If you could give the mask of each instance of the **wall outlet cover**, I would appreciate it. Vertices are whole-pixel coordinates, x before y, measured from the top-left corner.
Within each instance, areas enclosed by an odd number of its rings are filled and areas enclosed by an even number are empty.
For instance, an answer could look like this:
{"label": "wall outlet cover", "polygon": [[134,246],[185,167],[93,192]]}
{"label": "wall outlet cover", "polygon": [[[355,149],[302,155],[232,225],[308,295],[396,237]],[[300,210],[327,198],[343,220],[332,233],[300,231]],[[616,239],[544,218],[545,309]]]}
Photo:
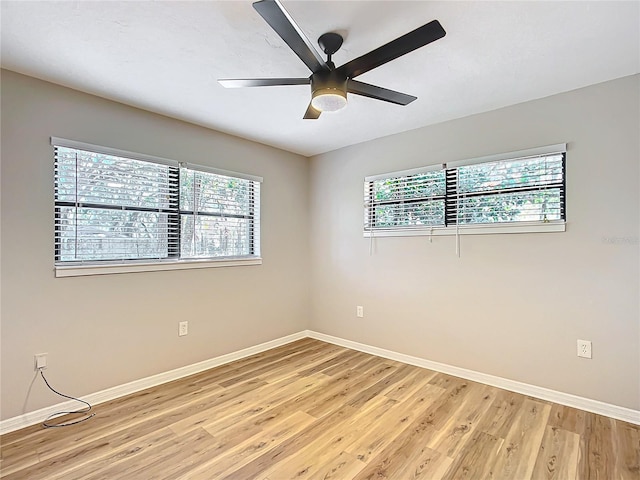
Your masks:
{"label": "wall outlet cover", "polygon": [[583,340],[577,340],[577,353],[578,357],[586,358],[591,359],[592,357],[592,346],[591,341]]}
{"label": "wall outlet cover", "polygon": [[179,322],[179,331],[178,335],[180,336],[184,336],[188,334],[188,321],[182,321],[184,322]]}
{"label": "wall outlet cover", "polygon": [[43,370],[47,368],[47,353],[43,353],[39,354],[35,354],[34,357],[34,368],[36,371]]}

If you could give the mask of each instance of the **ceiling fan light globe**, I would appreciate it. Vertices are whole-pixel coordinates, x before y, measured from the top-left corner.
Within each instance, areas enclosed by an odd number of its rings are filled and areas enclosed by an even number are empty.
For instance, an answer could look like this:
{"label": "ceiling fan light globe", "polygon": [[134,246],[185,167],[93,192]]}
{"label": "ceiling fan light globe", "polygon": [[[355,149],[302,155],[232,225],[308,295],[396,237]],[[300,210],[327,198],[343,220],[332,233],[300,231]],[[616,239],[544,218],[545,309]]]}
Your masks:
{"label": "ceiling fan light globe", "polygon": [[337,111],[345,107],[347,103],[346,93],[340,89],[336,88],[324,88],[314,91],[313,94],[311,104],[315,110],[323,112],[332,112]]}

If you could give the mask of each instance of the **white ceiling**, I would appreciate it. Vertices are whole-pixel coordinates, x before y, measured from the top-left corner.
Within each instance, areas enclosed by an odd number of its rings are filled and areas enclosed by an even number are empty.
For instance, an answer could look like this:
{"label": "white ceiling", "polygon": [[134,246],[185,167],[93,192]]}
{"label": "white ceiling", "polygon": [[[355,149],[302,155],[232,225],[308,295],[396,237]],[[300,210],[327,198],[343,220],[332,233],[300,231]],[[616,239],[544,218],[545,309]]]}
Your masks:
{"label": "white ceiling", "polygon": [[358,77],[362,81],[418,96],[418,100],[405,107],[351,95],[348,107],[334,114],[323,114],[319,120],[302,120],[311,94],[308,86],[226,89],[217,84],[217,78],[306,77],[311,73],[256,12],[249,1],[99,1],[33,2],[1,1],[1,60],[4,68],[308,156],[368,140],[541,97],[640,72],[640,1],[561,2],[427,1],[303,1],[285,0],[281,2],[314,44],[323,32],[336,31],[346,37],[342,49],[332,58],[338,66],[436,18],[448,32],[444,38]]}

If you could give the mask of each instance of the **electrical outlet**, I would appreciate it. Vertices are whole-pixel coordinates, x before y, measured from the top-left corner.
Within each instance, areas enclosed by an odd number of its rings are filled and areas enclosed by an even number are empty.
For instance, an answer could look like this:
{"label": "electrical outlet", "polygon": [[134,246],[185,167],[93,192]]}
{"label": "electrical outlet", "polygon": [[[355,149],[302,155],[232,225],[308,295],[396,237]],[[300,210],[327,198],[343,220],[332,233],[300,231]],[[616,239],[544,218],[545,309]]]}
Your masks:
{"label": "electrical outlet", "polygon": [[577,340],[577,356],[580,357],[591,359],[592,357],[592,346],[591,341],[581,340]]}
{"label": "electrical outlet", "polygon": [[357,317],[362,318],[364,317],[364,313],[363,306],[357,306],[356,311]]}
{"label": "electrical outlet", "polygon": [[47,368],[47,353],[43,353],[39,354],[35,354],[34,357],[34,370],[36,371],[43,370]]}
{"label": "electrical outlet", "polygon": [[178,335],[180,336],[184,336],[188,334],[188,321],[181,321],[183,322],[179,322],[179,331]]}

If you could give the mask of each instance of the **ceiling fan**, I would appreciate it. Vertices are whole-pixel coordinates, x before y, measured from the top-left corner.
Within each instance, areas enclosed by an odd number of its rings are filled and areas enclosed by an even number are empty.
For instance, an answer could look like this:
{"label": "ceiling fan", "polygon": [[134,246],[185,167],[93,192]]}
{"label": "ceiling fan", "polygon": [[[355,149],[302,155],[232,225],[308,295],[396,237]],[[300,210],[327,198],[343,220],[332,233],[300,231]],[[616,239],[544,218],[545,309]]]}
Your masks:
{"label": "ceiling fan", "polygon": [[445,36],[446,32],[436,19],[388,43],[337,68],[330,58],[339,50],[343,42],[343,36],[333,32],[326,33],[320,36],[317,42],[327,57],[325,61],[282,5],[279,0],[261,0],[253,3],[253,7],[307,66],[313,73],[307,78],[225,79],[217,80],[221,85],[228,88],[270,86],[300,85],[311,84],[312,98],[303,119],[317,119],[322,112],[336,111],[347,105],[347,92],[400,105],[407,105],[418,97],[354,80],[358,76]]}

